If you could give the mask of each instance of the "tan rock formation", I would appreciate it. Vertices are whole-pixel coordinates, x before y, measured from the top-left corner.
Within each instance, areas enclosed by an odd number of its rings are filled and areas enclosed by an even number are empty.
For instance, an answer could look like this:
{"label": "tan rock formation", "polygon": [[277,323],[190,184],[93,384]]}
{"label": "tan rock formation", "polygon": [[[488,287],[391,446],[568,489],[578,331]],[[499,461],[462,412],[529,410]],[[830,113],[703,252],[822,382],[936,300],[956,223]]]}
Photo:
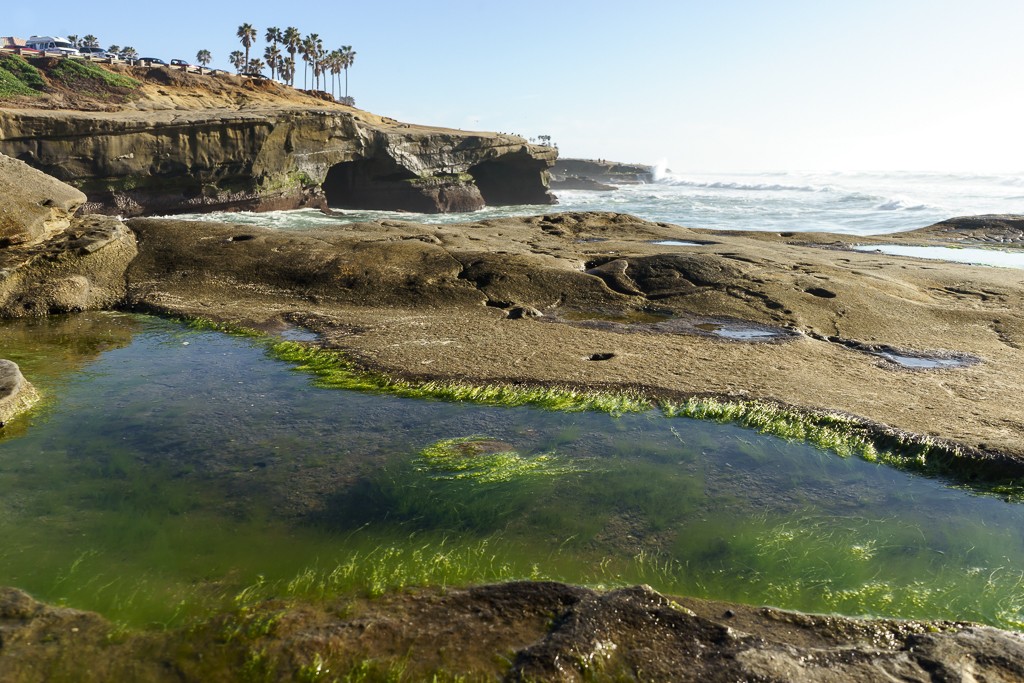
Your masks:
{"label": "tan rock formation", "polygon": [[35,243],[68,227],[72,215],[86,201],[86,197],[81,191],[64,184],[16,159],[0,154],[0,246]]}

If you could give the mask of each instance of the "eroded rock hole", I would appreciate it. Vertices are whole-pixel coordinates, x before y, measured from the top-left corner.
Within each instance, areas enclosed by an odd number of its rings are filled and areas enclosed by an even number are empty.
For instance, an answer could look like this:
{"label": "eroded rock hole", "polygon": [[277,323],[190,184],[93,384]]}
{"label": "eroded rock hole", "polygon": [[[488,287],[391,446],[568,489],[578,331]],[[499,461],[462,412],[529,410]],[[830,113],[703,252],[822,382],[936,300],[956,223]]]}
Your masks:
{"label": "eroded rock hole", "polygon": [[834,298],[837,296],[836,293],[826,289],[817,287],[814,287],[803,290],[807,293],[820,298]]}
{"label": "eroded rock hole", "polygon": [[411,201],[416,195],[411,190],[415,174],[400,167],[391,160],[383,158],[373,158],[335,164],[328,172],[322,186],[328,205],[333,208],[354,209],[427,211],[426,200]]}
{"label": "eroded rock hole", "polygon": [[615,357],[615,354],[610,352],[604,352],[600,353],[594,353],[587,357],[587,360],[592,361],[606,361],[611,359]]}
{"label": "eroded rock hole", "polygon": [[486,204],[490,206],[502,206],[522,204],[551,204],[552,199],[543,180],[546,163],[523,152],[522,154],[506,155],[500,159],[485,161],[469,168],[468,172],[473,177]]}

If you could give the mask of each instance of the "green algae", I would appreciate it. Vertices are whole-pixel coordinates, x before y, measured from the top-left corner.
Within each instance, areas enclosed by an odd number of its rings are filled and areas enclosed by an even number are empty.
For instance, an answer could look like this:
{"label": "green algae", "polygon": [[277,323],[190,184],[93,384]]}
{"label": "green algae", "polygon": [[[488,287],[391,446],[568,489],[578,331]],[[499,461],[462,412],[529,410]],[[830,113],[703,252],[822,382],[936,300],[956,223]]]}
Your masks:
{"label": "green algae", "polygon": [[495,441],[485,436],[470,436],[442,440],[422,450],[415,462],[416,470],[428,472],[434,480],[466,480],[483,484],[508,483],[523,477],[538,476],[552,476],[574,472],[576,468],[570,464],[562,464],[553,453],[544,453],[527,458],[513,450],[488,451]]}
{"label": "green algae", "polygon": [[1017,501],[1024,501],[1024,482],[1016,479],[1009,480],[992,472],[990,463],[973,461],[958,446],[939,443],[927,437],[919,437],[888,431],[873,435],[862,421],[842,413],[802,411],[763,401],[724,401],[713,398],[693,397],[681,402],[663,400],[660,405],[666,417],[686,417],[733,423],[788,440],[802,441],[844,457],[859,457],[867,461],[921,474],[947,477],[963,482],[979,492],[990,493]]}
{"label": "green algae", "polygon": [[282,341],[270,344],[269,353],[277,359],[296,364],[296,370],[315,375],[317,385],[324,388],[384,392],[403,398],[435,399],[507,407],[531,406],[550,410],[576,412],[595,411],[616,415],[651,410],[653,404],[635,392],[607,392],[558,387],[537,387],[507,384],[475,384],[443,380],[418,381],[397,379],[384,373],[360,369],[339,351],[313,347],[299,342]]}

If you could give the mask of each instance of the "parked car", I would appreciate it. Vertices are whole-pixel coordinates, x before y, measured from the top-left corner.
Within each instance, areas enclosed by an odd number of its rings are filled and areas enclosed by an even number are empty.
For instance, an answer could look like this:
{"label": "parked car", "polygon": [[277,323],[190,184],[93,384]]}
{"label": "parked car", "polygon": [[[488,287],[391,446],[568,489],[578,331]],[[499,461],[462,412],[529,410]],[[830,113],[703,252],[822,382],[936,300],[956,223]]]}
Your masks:
{"label": "parked car", "polygon": [[184,60],[178,59],[170,59],[170,66],[190,67],[191,65],[190,63]]}
{"label": "parked car", "polygon": [[26,47],[32,48],[44,52],[55,52],[70,56],[80,54],[79,50],[70,42],[66,39],[61,37],[39,36],[32,36],[26,42]]}
{"label": "parked car", "polygon": [[80,47],[79,52],[84,56],[89,56],[104,59],[116,57],[102,48],[98,47]]}
{"label": "parked car", "polygon": [[151,66],[168,66],[167,62],[161,59],[157,58],[142,57],[137,60],[140,62],[147,62]]}

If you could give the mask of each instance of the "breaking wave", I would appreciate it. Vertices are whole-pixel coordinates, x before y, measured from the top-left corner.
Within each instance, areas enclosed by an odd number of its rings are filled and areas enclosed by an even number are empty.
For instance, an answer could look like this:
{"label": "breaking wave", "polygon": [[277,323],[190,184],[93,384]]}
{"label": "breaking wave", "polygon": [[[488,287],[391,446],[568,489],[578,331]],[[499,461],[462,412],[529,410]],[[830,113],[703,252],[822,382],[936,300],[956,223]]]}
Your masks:
{"label": "breaking wave", "polygon": [[666,185],[707,189],[716,189],[750,191],[785,191],[808,192],[824,192],[831,191],[830,186],[817,187],[809,185],[790,185],[775,183],[753,183],[734,181],[708,181],[690,180],[671,175],[660,175],[655,171],[654,177],[656,182]]}
{"label": "breaking wave", "polygon": [[820,231],[861,235],[890,233],[921,228],[955,216],[986,214],[1024,214],[1024,175],[986,174],[799,172],[761,173],[673,173],[665,160],[654,167],[654,183],[626,184],[610,192],[556,191],[559,205],[488,207],[472,214],[435,214],[431,215],[362,211],[338,211],[330,218],[312,209],[264,214],[205,214],[199,219],[254,223],[284,230],[300,230],[359,221],[393,219],[432,223],[460,222],[562,211],[609,211],[632,214],[641,218],[697,228],[767,231]]}

